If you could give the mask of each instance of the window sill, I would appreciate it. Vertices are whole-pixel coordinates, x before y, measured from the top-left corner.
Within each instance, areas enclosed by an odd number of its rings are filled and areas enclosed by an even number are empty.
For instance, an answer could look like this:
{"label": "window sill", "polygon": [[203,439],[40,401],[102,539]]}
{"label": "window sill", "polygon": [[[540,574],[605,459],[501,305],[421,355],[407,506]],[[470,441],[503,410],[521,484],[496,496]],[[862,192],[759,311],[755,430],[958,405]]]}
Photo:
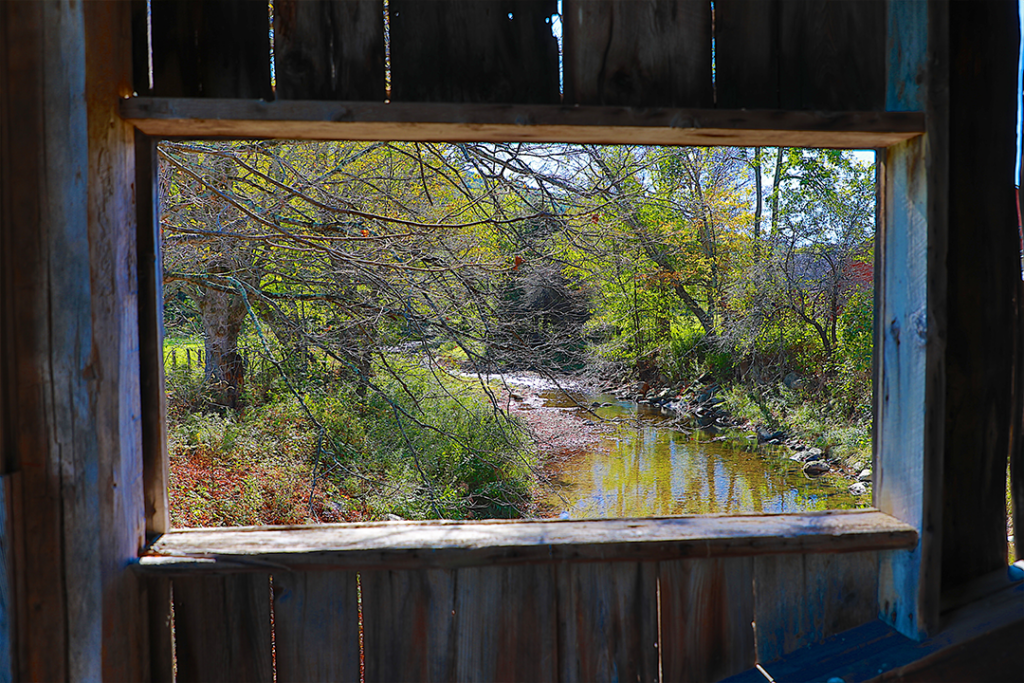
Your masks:
{"label": "window sill", "polygon": [[165,575],[213,572],[447,568],[570,561],[649,561],[690,558],[734,557],[776,554],[825,553],[910,549],[917,545],[918,535],[914,528],[877,510],[859,510],[767,515],[709,515],[685,517],[573,521],[553,520],[383,522],[287,527],[247,527],[177,530],[159,536],[143,553],[135,569],[144,573]]}

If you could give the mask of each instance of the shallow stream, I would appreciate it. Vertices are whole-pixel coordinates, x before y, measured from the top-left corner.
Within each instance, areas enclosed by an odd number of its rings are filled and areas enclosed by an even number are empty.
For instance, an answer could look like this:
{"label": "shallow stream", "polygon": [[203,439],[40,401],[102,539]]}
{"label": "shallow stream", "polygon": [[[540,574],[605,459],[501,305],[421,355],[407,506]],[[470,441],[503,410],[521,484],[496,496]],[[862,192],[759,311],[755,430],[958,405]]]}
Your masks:
{"label": "shallow stream", "polygon": [[[701,431],[682,431],[672,426],[674,415],[667,415],[659,409],[617,399],[609,394],[577,394],[570,397],[556,389],[534,386],[528,401],[533,410],[572,411],[582,419],[618,421],[597,440],[553,467],[553,487],[544,504],[550,516],[579,519],[719,513],[770,513],[862,507],[870,506],[870,495],[855,497],[848,492],[849,481],[835,473],[812,479],[802,473],[800,464],[789,459],[791,453],[786,447],[735,448],[712,440],[715,436]],[[593,409],[597,418],[579,409],[578,405],[607,404]]]}

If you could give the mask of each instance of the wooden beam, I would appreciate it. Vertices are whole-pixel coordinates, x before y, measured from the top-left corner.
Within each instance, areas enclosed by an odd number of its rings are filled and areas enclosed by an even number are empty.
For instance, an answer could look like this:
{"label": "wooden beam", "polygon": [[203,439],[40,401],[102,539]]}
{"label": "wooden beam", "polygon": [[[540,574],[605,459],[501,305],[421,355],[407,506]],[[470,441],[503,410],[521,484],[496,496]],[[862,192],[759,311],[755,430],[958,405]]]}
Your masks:
{"label": "wooden beam", "polygon": [[698,109],[637,109],[626,107],[530,105],[281,101],[168,98],[129,98],[121,101],[121,115],[146,134],[156,137],[445,141],[518,141],[617,144],[781,146],[847,148],[873,148],[894,145],[922,134],[925,120],[921,113],[757,111]]}
{"label": "wooden beam", "polygon": [[882,618],[908,637],[921,638],[937,626],[939,603],[938,563],[940,542],[942,455],[945,412],[945,381],[943,347],[946,334],[945,284],[946,244],[945,137],[941,62],[929,59],[927,48],[941,52],[942,29],[945,10],[938,4],[928,4],[925,21],[913,21],[901,15],[907,8],[901,3],[889,3],[890,24],[904,33],[891,38],[898,48],[917,48],[918,53],[899,52],[890,58],[887,108],[899,109],[923,101],[929,105],[928,136],[891,147],[879,156],[880,213],[876,275],[875,374],[875,506],[916,527],[921,542],[911,551],[881,552],[879,566],[879,607]]}
{"label": "wooden beam", "polygon": [[170,520],[168,496],[169,464],[167,453],[167,422],[163,356],[163,287],[157,173],[156,140],[137,131],[134,145],[136,186],[139,313],[139,363],[145,531],[150,537],[170,530]]}
{"label": "wooden beam", "polygon": [[8,306],[2,326],[10,338],[7,380],[10,388],[11,470],[16,472],[11,520],[16,543],[12,550],[16,572],[18,680],[102,680],[103,592],[101,561],[99,470],[95,409],[97,376],[104,370],[94,357],[87,182],[90,168],[86,95],[86,45],[82,4],[33,2],[0,4],[4,19],[0,48],[6,52],[2,148],[6,166],[0,193],[3,210],[1,229],[10,264]]}
{"label": "wooden beam", "polygon": [[841,552],[915,547],[918,534],[908,525],[876,511],[835,511],[791,515],[703,516],[633,520],[356,523],[303,527],[176,530],[164,535],[141,557],[138,570],[156,574],[228,571],[259,571],[331,569],[401,569],[537,563],[560,561],[626,561],[678,559],[690,557],[728,557],[786,553]]}
{"label": "wooden beam", "polygon": [[1002,1],[967,7],[955,2],[949,5],[950,44],[948,130],[948,321],[945,350],[946,388],[941,580],[943,593],[1006,565],[1006,475],[1012,425],[1021,419],[1012,412],[1015,302],[1021,276],[1014,186],[1016,129],[1015,104],[1019,31],[1017,2]]}

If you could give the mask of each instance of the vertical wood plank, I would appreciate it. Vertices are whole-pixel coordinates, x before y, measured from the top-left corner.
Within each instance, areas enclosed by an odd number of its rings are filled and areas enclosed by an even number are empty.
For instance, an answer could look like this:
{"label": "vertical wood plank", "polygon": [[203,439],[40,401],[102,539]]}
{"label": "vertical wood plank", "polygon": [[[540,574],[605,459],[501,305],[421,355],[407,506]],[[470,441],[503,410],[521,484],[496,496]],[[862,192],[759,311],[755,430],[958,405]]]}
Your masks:
{"label": "vertical wood plank", "polygon": [[820,612],[820,606],[814,603],[818,596],[817,586],[807,586],[804,555],[773,555],[757,557],[754,561],[755,633],[757,660],[762,663],[776,660],[788,653],[821,640],[822,636],[821,623],[814,623]]}
{"label": "vertical wood plank", "polygon": [[163,278],[159,219],[158,174],[156,140],[136,131],[134,144],[137,228],[139,320],[139,360],[144,511],[146,533],[150,536],[164,533],[171,528],[168,496],[169,466],[167,451],[167,419],[163,353]]}
{"label": "vertical wood plank", "polygon": [[454,679],[456,645],[455,638],[455,572],[451,570],[433,570],[361,572],[364,630],[365,680],[370,683],[381,681],[445,681]]}
{"label": "vertical wood plank", "polygon": [[755,665],[754,631],[753,558],[730,558],[726,559],[682,560],[660,563],[658,569],[661,605],[661,652],[664,681],[714,681],[750,669]]}
{"label": "vertical wood plank", "polygon": [[775,109],[779,107],[779,79],[780,57],[779,32],[779,0],[716,0],[714,13],[716,106],[722,108]]}
{"label": "vertical wood plank", "polygon": [[132,61],[132,82],[134,92],[141,96],[146,96],[151,94],[149,79],[150,54],[149,49],[149,8],[146,0],[130,0],[131,8],[131,39]]}
{"label": "vertical wood plank", "polygon": [[2,48],[6,54],[3,155],[12,164],[4,170],[2,193],[4,245],[16,267],[7,275],[7,313],[2,323],[8,336],[7,380],[12,400],[8,405],[10,468],[18,471],[13,514],[18,608],[18,680],[102,680],[102,588],[99,528],[98,453],[92,405],[97,367],[93,365],[87,205],[89,168],[85,82],[86,61],[83,8],[79,3],[3,3]]}
{"label": "vertical wood plank", "polygon": [[564,48],[563,54],[565,102],[570,104],[700,108],[713,106],[711,70],[711,3],[707,0],[563,0]]}
{"label": "vertical wood plank", "polygon": [[656,563],[606,562],[561,564],[557,567],[559,630],[558,647],[560,680],[623,680],[656,680],[659,675],[656,580]]}
{"label": "vertical wood plank", "polygon": [[849,110],[858,111],[880,110],[884,108],[886,92],[886,3],[855,0],[832,0],[826,3],[815,0],[786,0],[779,4],[780,86],[780,106],[784,109]]}
{"label": "vertical wood plank", "polygon": [[928,35],[928,3],[921,2],[893,1],[886,3],[887,16],[886,47],[886,100],[885,107],[887,111],[924,111],[927,91],[928,57],[927,51]]}
{"label": "vertical wood plank", "polygon": [[389,0],[391,60],[391,100],[398,101],[528,103],[559,103],[558,44],[551,32],[550,17],[558,12],[556,0]]}
{"label": "vertical wood plank", "polygon": [[153,95],[171,97],[272,98],[270,75],[270,21],[268,4],[249,0],[152,0],[152,19]]}
{"label": "vertical wood plank", "polygon": [[878,556],[876,552],[840,554],[778,555],[762,556],[754,559],[754,611],[757,658],[759,662],[770,662],[798,649],[822,642],[827,637],[875,619],[877,615],[877,578]]}
{"label": "vertical wood plank", "polygon": [[153,683],[171,683],[174,679],[174,657],[173,652],[171,579],[167,578],[158,578],[154,577],[147,580],[146,588],[147,596],[149,659],[150,668],[149,679]]}
{"label": "vertical wood plank", "polygon": [[103,680],[140,680],[149,670],[144,586],[138,576],[126,570],[145,542],[145,518],[140,390],[136,203],[133,128],[118,116],[117,101],[132,92],[131,5],[127,3],[87,3],[83,5],[86,41],[86,103],[88,115],[88,201],[89,273],[92,303],[92,363],[97,369],[93,383],[92,411],[97,427],[99,503],[99,521],[94,533],[99,540],[103,589]]}
{"label": "vertical wood plank", "polygon": [[555,571],[553,565],[519,565],[514,566],[459,569],[456,581],[456,658],[455,679],[461,681],[557,681],[557,621]]}
{"label": "vertical wood plank", "polygon": [[15,615],[15,607],[12,582],[11,583],[12,538],[9,514],[11,479],[11,475],[0,476],[0,683],[8,683],[15,680],[16,668],[14,659]]}
{"label": "vertical wood plank", "polygon": [[224,576],[209,576],[178,578],[173,580],[174,621],[178,681],[272,681],[270,605],[271,601],[269,578],[266,574],[235,574]]}
{"label": "vertical wood plank", "polygon": [[305,0],[276,0],[274,24],[276,96],[281,99],[381,101],[385,99],[385,83],[384,22],[381,2],[372,0],[323,0],[316,2]]}
{"label": "vertical wood plank", "polygon": [[[945,325],[945,238],[943,232],[945,213],[930,215],[930,191],[926,173],[941,173],[935,138],[927,144],[919,138],[887,149],[881,173],[884,210],[879,239],[882,246],[880,306],[875,342],[878,359],[876,458],[874,504],[881,510],[917,527],[921,538],[914,551],[892,551],[881,554],[879,600],[883,618],[905,635],[919,638],[938,617],[938,588],[935,553],[941,512],[941,470],[945,408],[943,359],[941,354]],[[931,604],[931,612],[922,608]]]}
{"label": "vertical wood plank", "polygon": [[360,681],[358,601],[355,572],[292,572],[273,575],[275,645],[277,680],[281,683],[292,681]]}
{"label": "vertical wood plank", "polygon": [[[1015,174],[1017,72],[1015,63],[1020,37],[1017,8],[1012,2],[991,2],[968,8],[955,3],[949,5],[951,32],[949,83],[949,253],[957,256],[948,262],[948,332],[946,348],[947,411],[943,493],[941,584],[944,592],[1007,566],[1005,491],[1011,427],[1021,416],[1012,414],[1015,295],[1021,279],[1018,230],[1013,181]],[[985,125],[978,125],[978,111],[986,112]]]}

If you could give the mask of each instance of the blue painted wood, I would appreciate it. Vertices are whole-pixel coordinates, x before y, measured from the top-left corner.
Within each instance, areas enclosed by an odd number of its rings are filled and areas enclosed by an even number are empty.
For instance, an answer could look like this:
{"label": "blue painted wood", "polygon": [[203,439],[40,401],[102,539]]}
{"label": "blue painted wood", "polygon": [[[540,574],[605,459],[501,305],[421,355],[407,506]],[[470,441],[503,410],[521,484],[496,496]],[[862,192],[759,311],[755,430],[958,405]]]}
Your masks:
{"label": "blue painted wood", "polygon": [[885,107],[887,111],[920,111],[924,109],[924,95],[927,73],[927,53],[928,3],[915,0],[892,0],[888,4],[886,55],[886,98]]}
{"label": "blue painted wood", "polygon": [[941,453],[935,452],[939,445],[926,439],[929,419],[942,419],[942,399],[936,383],[942,376],[927,377],[928,361],[941,351],[941,337],[935,328],[935,315],[940,303],[937,290],[929,291],[929,262],[928,185],[926,181],[926,155],[929,148],[922,137],[887,149],[884,170],[884,221],[880,229],[881,265],[881,299],[875,344],[880,348],[877,393],[875,506],[918,529],[920,536],[915,550],[882,552],[880,557],[879,602],[882,618],[906,635],[919,638],[926,630],[924,602],[938,598],[927,594],[926,562],[932,537],[927,515],[933,503],[927,482],[930,468],[941,467]]}

